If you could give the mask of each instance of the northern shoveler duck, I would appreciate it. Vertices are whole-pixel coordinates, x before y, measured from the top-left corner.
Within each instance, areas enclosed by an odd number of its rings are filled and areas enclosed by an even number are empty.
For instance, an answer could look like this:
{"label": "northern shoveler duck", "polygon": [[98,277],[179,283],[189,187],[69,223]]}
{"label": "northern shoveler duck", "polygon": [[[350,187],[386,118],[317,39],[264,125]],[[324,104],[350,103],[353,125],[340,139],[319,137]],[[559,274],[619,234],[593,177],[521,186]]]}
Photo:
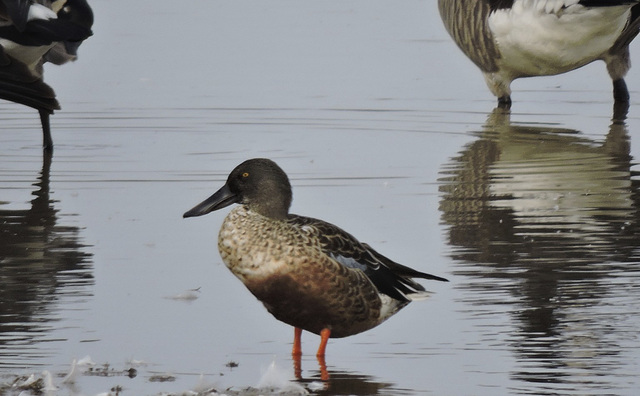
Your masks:
{"label": "northern shoveler duck", "polygon": [[629,44],[640,31],[640,6],[637,0],[439,0],[438,5],[444,25],[458,46],[483,72],[487,85],[502,107],[509,107],[511,103],[511,81],[523,77],[554,75],[571,71],[597,60],[604,60],[613,83],[613,96],[616,101],[629,101],[629,95],[624,78],[630,67]]}
{"label": "northern shoveler duck", "polygon": [[49,116],[60,107],[52,88],[43,81],[43,63],[50,62],[59,65],[76,59],[78,46],[87,38],[92,35],[93,13],[86,0],[0,0],[0,98],[22,104],[33,108],[39,111],[43,133],[43,148],[50,152],[53,147],[50,129]]}
{"label": "northern shoveler duck", "polygon": [[230,174],[225,185],[210,197],[185,213],[184,217],[200,216],[236,203],[241,204],[229,213],[223,223],[218,238],[218,248],[225,264],[265,306],[267,310],[279,320],[295,327],[292,355],[301,355],[300,335],[303,329],[322,336],[317,356],[324,356],[328,339],[354,335],[377,326],[412,301],[426,297],[429,293],[411,278],[420,278],[442,281],[446,279],[415,270],[392,261],[336,226],[321,220],[288,213],[292,198],[291,185],[285,172],[274,162],[268,159],[250,159],[237,166]]}

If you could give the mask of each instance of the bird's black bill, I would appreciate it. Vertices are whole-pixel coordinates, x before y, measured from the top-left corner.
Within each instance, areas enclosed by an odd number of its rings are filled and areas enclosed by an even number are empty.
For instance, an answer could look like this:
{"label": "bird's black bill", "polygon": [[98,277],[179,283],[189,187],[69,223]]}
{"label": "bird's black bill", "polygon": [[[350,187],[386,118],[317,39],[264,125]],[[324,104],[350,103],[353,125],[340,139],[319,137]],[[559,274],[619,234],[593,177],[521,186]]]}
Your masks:
{"label": "bird's black bill", "polygon": [[237,196],[233,193],[231,191],[226,184],[211,196],[190,210],[183,214],[183,218],[201,216],[211,212],[225,207],[237,202]]}

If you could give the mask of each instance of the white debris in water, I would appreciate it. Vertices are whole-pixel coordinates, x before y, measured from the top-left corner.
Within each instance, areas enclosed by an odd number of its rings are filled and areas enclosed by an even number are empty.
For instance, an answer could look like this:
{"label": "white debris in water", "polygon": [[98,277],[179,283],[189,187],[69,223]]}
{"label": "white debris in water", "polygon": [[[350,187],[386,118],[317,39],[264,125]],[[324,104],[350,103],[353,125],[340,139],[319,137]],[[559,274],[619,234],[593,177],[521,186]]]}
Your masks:
{"label": "white debris in water", "polygon": [[96,365],[96,363],[90,359],[92,358],[88,355],[83,358],[78,360],[77,365],[81,367],[92,367]]}
{"label": "white debris in water", "polygon": [[326,387],[326,383],[319,381],[312,381],[314,382],[310,382],[308,385],[309,390],[314,391],[320,391],[325,389]]}
{"label": "white debris in water", "polygon": [[50,372],[45,370],[42,374],[43,376],[44,386],[43,391],[46,393],[57,391],[58,388],[54,385],[52,376]]}
{"label": "white debris in water", "polygon": [[188,302],[196,300],[199,298],[200,289],[199,287],[197,288],[188,290],[184,292],[172,296],[168,296],[164,298],[173,300],[182,301],[186,301]]}
{"label": "white debris in water", "polygon": [[126,360],[126,364],[132,367],[143,367],[148,365],[148,363],[147,362],[143,360],[139,360],[131,358],[131,359]]}
{"label": "white debris in water", "polygon": [[64,384],[74,384],[78,376],[87,368],[95,366],[96,364],[89,355],[88,355],[79,360],[73,359],[70,370],[67,375],[60,381]]}
{"label": "white debris in water", "polygon": [[211,389],[215,388],[215,385],[210,383],[206,381],[204,374],[200,374],[198,382],[193,388],[193,391],[197,393],[195,394],[200,394],[206,392]]}
{"label": "white debris in water", "polygon": [[65,384],[71,384],[75,383],[77,376],[80,371],[78,367],[77,360],[73,359],[70,370],[66,376],[62,379],[62,383]]}
{"label": "white debris in water", "polygon": [[26,388],[30,386],[37,381],[37,377],[36,379],[35,374],[31,374],[28,378],[21,382],[17,383],[16,382],[16,387],[21,388]]}
{"label": "white debris in water", "polygon": [[296,383],[291,380],[293,376],[291,375],[290,371],[281,368],[277,366],[274,360],[264,372],[258,383],[257,387],[260,389],[268,388],[269,389],[276,389],[282,392],[294,392],[300,394],[308,394],[308,391],[302,386]]}

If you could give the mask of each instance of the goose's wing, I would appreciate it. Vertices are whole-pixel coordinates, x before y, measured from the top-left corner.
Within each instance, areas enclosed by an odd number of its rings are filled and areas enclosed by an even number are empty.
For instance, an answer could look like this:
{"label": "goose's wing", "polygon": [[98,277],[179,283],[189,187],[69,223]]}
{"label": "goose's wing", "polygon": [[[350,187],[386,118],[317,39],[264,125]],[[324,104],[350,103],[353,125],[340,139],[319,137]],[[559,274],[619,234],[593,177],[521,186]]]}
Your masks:
{"label": "goose's wing", "polygon": [[626,3],[634,3],[631,9],[631,14],[627,25],[618,39],[611,50],[612,53],[616,53],[622,50],[626,50],[630,44],[633,39],[640,33],[640,2],[636,1]]}
{"label": "goose's wing", "polygon": [[[495,43],[487,22],[490,13],[496,9],[501,8],[506,1],[501,0],[495,1],[479,0],[469,1],[439,0],[438,5],[440,14],[446,29],[454,41],[467,56],[485,73],[498,71],[497,61],[501,55]],[[510,4],[514,0],[508,0]]]}
{"label": "goose's wing", "polygon": [[41,110],[51,113],[60,108],[58,101],[56,100],[55,93],[51,87],[42,81],[40,77],[34,76],[27,66],[5,53],[1,45],[0,48],[0,98]]}

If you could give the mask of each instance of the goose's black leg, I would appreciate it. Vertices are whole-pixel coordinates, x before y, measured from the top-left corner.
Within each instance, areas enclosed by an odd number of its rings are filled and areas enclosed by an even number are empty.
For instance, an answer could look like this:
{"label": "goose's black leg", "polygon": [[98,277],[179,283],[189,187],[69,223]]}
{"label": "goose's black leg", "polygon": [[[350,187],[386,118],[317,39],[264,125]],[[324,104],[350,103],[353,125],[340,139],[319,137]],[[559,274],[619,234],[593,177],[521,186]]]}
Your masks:
{"label": "goose's black leg", "polygon": [[39,112],[42,126],[43,134],[43,149],[48,152],[53,152],[53,145],[50,128],[50,123],[49,119],[50,113],[46,110],[39,109]]}
{"label": "goose's black leg", "polygon": [[630,98],[629,92],[628,91],[627,86],[623,78],[621,78],[613,81],[613,95],[616,102],[620,101],[621,102],[628,102]]}
{"label": "goose's black leg", "polygon": [[498,99],[498,107],[507,110],[511,108],[512,102],[511,97],[508,95],[506,95],[499,98]]}

